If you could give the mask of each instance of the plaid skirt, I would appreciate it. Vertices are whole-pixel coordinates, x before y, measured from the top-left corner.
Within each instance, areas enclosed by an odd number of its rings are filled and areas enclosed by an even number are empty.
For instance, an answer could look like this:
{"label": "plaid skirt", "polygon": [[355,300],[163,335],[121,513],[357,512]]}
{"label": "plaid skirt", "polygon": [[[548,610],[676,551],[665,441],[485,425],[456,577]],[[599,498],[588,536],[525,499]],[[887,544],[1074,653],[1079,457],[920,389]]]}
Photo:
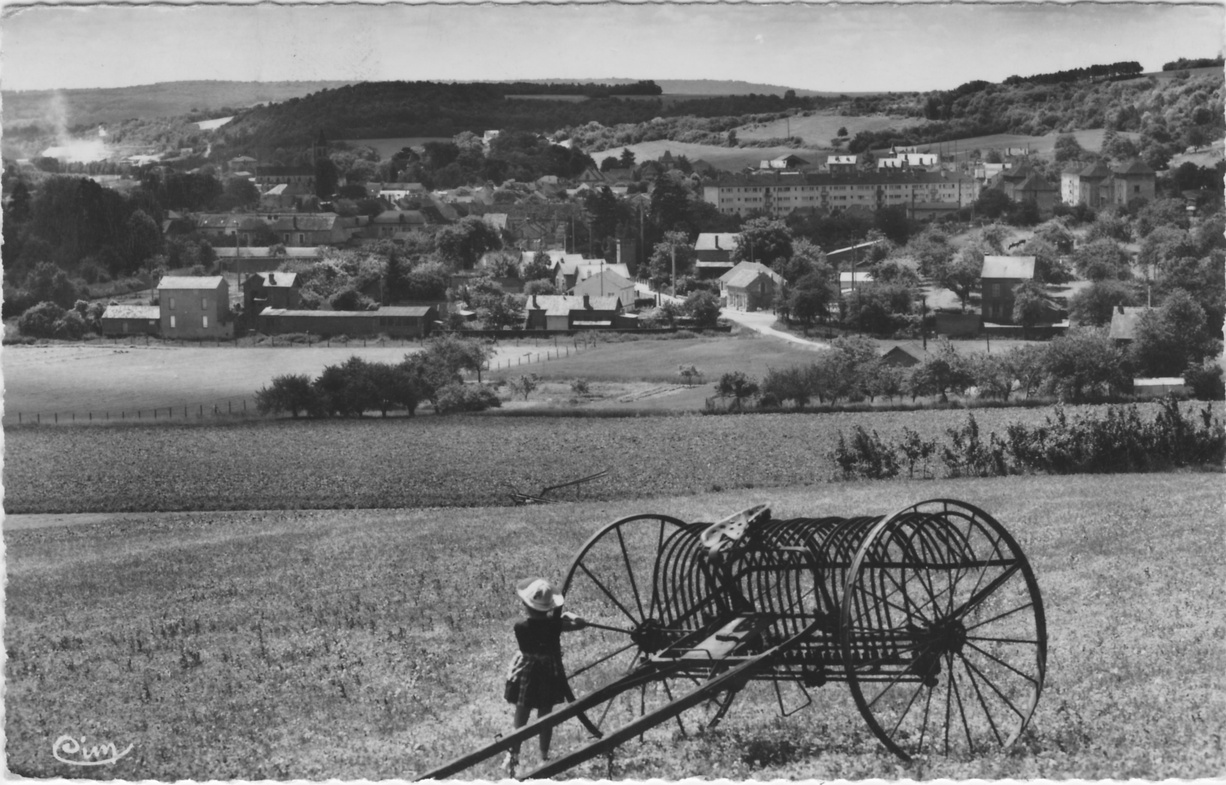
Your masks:
{"label": "plaid skirt", "polygon": [[561,660],[555,656],[523,654],[520,665],[512,680],[518,683],[517,699],[513,701],[518,707],[525,707],[529,709],[547,709],[567,701],[568,692]]}

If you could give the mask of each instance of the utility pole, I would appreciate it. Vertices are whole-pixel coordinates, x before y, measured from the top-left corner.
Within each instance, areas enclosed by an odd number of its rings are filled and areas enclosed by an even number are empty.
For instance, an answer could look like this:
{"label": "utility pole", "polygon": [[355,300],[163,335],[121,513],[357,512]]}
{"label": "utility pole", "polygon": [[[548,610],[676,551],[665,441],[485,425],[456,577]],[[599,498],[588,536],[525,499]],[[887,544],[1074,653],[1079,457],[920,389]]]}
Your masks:
{"label": "utility pole", "polygon": [[672,276],[672,289],[671,293],[674,298],[676,297],[676,275],[675,244],[670,243],[671,270]]}

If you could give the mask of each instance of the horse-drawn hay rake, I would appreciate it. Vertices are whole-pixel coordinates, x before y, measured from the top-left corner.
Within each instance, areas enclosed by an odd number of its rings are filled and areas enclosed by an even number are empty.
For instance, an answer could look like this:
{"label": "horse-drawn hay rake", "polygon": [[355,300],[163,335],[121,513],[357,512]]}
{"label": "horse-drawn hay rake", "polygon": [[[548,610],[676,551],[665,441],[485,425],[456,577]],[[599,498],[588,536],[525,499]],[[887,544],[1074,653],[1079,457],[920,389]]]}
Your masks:
{"label": "horse-drawn hay rake", "polygon": [[[568,605],[590,622],[589,627],[564,638],[568,678],[576,700],[478,751],[425,774],[423,778],[447,778],[556,726],[582,726],[561,754],[523,776],[544,777],[561,773],[675,718],[683,733],[682,713],[709,726],[719,722],[750,682],[768,682],[784,715],[810,704],[809,689],[844,681],[869,728],[888,749],[903,759],[928,753],[964,755],[1008,746],[1023,732],[1034,710],[1045,679],[1046,635],[1040,592],[1029,564],[1011,535],[986,512],[956,500],[931,500],[884,517],[771,519],[768,507],[753,508],[715,524],[685,522],[663,515],[635,515],[604,526],[583,546],[570,568],[563,587]],[[789,708],[784,693],[800,697]]]}

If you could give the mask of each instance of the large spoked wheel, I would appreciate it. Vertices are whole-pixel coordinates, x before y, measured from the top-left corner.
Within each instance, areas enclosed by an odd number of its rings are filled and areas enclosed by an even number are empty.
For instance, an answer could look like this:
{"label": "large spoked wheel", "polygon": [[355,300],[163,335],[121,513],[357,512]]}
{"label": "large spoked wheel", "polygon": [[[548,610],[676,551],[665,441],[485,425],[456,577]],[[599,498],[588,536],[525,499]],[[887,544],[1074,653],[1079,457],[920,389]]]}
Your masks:
{"label": "large spoked wheel", "polygon": [[[582,548],[567,573],[563,587],[567,607],[588,621],[590,626],[564,637],[565,666],[571,689],[580,698],[641,668],[652,654],[661,651],[704,623],[704,608],[696,607],[706,596],[704,575],[681,567],[691,562],[702,526],[689,524],[668,516],[649,514],[621,518],[598,531]],[[652,678],[587,713],[588,720],[603,734],[664,705],[695,687],[689,679]]]}
{"label": "large spoked wheel", "polygon": [[933,500],[907,508],[873,526],[852,562],[841,610],[841,645],[851,693],[872,731],[892,752],[905,759],[922,754],[966,755],[1006,747],[1018,738],[1033,714],[1045,678],[1046,630],[1040,593],[1031,568],[1014,539],[993,518],[973,506],[949,500]]}

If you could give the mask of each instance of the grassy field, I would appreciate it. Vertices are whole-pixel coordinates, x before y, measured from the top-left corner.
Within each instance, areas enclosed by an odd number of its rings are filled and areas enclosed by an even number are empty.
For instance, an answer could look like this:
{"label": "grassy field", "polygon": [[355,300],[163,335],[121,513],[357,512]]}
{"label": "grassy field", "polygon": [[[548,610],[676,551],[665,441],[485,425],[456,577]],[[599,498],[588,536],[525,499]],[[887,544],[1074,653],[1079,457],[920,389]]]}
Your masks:
{"label": "grassy field", "polygon": [[[131,418],[138,409],[149,410],[155,407],[198,407],[219,404],[224,411],[228,401],[238,408],[245,399],[251,407],[254,392],[280,374],[305,374],[316,376],[328,365],[339,364],[355,354],[371,361],[395,363],[419,347],[415,342],[390,342],[387,346],[363,345],[359,339],[346,346],[252,347],[239,348],[184,345],[100,342],[80,344],[54,343],[30,346],[7,346],[1,356],[5,385],[5,423],[17,423],[17,413],[69,416],[74,412],[83,420],[87,412],[110,412],[114,418],[122,408]],[[497,344],[492,363],[524,362],[535,371],[543,367],[546,353],[555,350],[553,341],[522,341]]]}
{"label": "grassy field", "polygon": [[[683,739],[671,723],[619,748],[609,769],[603,761],[570,772],[571,777],[630,779],[703,777],[733,779],[1195,778],[1224,776],[1226,700],[1226,546],[1221,535],[1223,488],[1219,475],[1185,474],[843,484],[514,509],[205,513],[99,517],[81,526],[24,529],[21,518],[6,519],[6,751],[9,770],[30,777],[79,777],[83,772],[52,759],[51,742],[64,734],[133,749],[114,766],[84,771],[92,776],[127,779],[404,779],[488,742],[510,727],[510,711],[500,698],[503,669],[513,650],[514,580],[534,572],[560,578],[584,540],[601,524],[634,512],[666,513],[688,520],[711,520],[755,503],[773,501],[776,517],[881,514],[927,497],[962,498],[991,512],[1015,535],[1035,569],[1046,609],[1049,649],[1047,681],[1030,729],[1014,749],[966,758],[932,756],[905,765],[888,754],[867,730],[841,684],[813,691],[815,705],[788,718],[777,717],[773,692],[748,690],[718,730]],[[576,742],[576,731],[563,728],[555,739],[555,753]],[[464,776],[495,778],[489,765]],[[584,639],[570,636],[566,648],[575,652]],[[525,747],[525,762],[534,766],[536,749]]]}
{"label": "grassy field", "polygon": [[840,128],[846,128],[849,140],[862,131],[878,131],[891,128],[899,129],[904,127],[924,123],[921,118],[881,115],[854,116],[820,112],[806,116],[795,116],[791,118],[742,126],[736,129],[738,138],[745,140],[780,138],[790,135],[802,138],[810,146],[824,149],[830,147],[830,140],[837,136]]}

